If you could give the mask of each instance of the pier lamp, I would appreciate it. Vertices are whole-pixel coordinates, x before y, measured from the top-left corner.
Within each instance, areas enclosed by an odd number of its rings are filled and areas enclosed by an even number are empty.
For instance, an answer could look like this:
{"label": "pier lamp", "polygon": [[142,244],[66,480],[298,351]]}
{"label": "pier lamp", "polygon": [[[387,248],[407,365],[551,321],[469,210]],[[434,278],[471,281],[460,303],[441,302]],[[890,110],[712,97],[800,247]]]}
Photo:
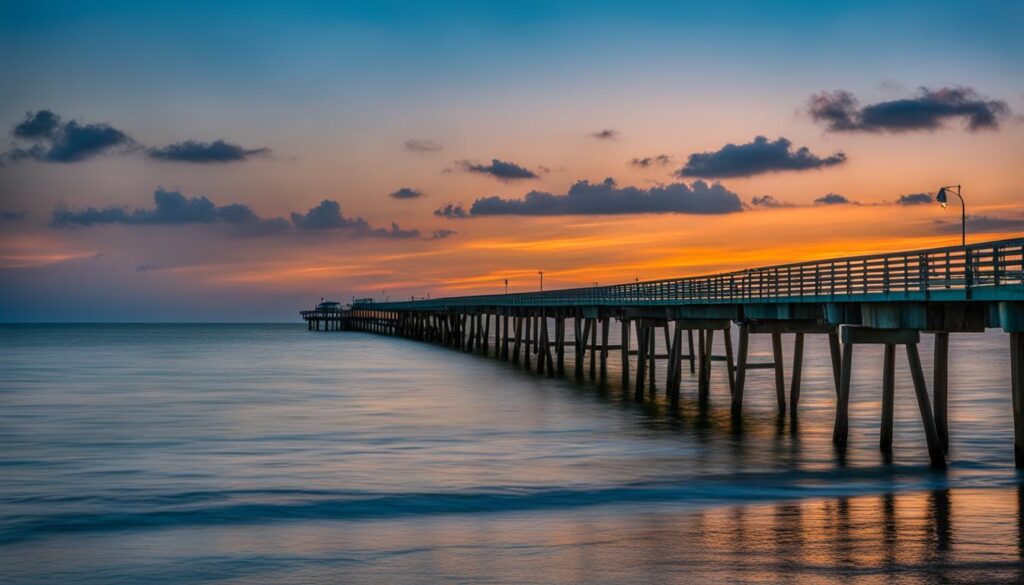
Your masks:
{"label": "pier lamp", "polygon": [[538,272],[540,279],[540,291],[543,292],[543,280],[544,272],[542,271],[538,271]]}
{"label": "pier lamp", "polygon": [[961,185],[953,185],[940,188],[936,196],[936,200],[944,210],[948,204],[948,195],[951,193],[956,195],[960,201],[962,210],[962,245],[966,247],[966,213],[965,204],[961,194]]}
{"label": "pier lamp", "polygon": [[507,278],[505,279],[504,280],[505,293],[507,296],[508,292],[508,286],[509,282]]}

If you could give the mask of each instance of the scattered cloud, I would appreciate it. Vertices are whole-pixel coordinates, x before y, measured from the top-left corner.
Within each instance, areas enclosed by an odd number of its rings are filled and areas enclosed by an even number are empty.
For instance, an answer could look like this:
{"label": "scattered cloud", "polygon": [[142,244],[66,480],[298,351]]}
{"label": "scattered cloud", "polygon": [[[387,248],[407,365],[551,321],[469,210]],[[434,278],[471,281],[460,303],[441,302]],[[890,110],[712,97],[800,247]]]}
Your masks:
{"label": "scattered cloud", "polygon": [[12,133],[17,138],[32,140],[52,138],[56,135],[61,126],[61,118],[50,110],[41,110],[34,113],[30,112],[26,113],[26,118],[20,124],[16,125]]}
{"label": "scattered cloud", "polygon": [[406,187],[402,187],[388,195],[392,198],[399,199],[412,199],[424,196],[423,191],[416,189]]}
{"label": "scattered cloud", "polygon": [[400,239],[421,237],[420,231],[413,229],[408,230],[400,228],[396,223],[392,222],[388,228],[373,228],[363,217],[356,217],[350,218],[343,215],[339,202],[324,199],[321,203],[304,213],[291,213],[291,219],[296,228],[303,231],[318,232],[332,232],[341,231],[359,237],[379,237]]}
{"label": "scattered cloud", "polygon": [[154,209],[131,209],[119,206],[99,208],[72,209],[62,205],[55,208],[50,225],[54,227],[87,226],[110,224],[141,225],[208,224],[227,224],[238,228],[248,234],[262,234],[282,231],[288,227],[287,221],[282,218],[265,219],[260,217],[247,205],[236,203],[218,206],[204,196],[187,198],[179,192],[157,189],[154,195]]}
{"label": "scattered cloud", "polygon": [[424,154],[437,152],[442,150],[442,146],[434,141],[419,139],[410,139],[405,141],[404,146],[406,150],[417,153]]}
{"label": "scattered cloud", "polygon": [[7,220],[19,220],[24,218],[27,216],[27,212],[22,210],[4,210],[0,212],[0,219]]}
{"label": "scattered cloud", "polygon": [[464,171],[469,172],[488,175],[503,181],[508,182],[527,179],[535,179],[539,176],[534,172],[518,164],[497,159],[492,159],[490,164],[482,164],[466,160],[456,161],[456,165]]}
{"label": "scattered cloud", "polygon": [[969,131],[998,130],[1000,119],[1010,115],[1010,109],[1005,101],[982,98],[974,89],[967,87],[947,87],[934,90],[922,86],[916,95],[908,98],[879,102],[861,107],[857,98],[850,92],[844,90],[816,93],[809,98],[807,109],[812,119],[825,124],[828,131],[839,132],[890,132],[931,131],[943,128],[948,120],[962,119]]}
{"label": "scattered cloud", "polygon": [[619,132],[613,129],[603,129],[598,131],[590,133],[589,136],[596,139],[601,140],[617,140],[619,137]]}
{"label": "scattered cloud", "polygon": [[933,195],[926,193],[916,193],[914,194],[909,194],[901,195],[895,203],[899,205],[907,206],[916,205],[928,204],[933,202]]}
{"label": "scattered cloud", "polygon": [[814,155],[805,146],[795,150],[791,150],[792,142],[782,137],[770,142],[765,136],[756,136],[752,142],[743,144],[727,144],[717,151],[690,154],[687,163],[675,174],[680,177],[698,177],[711,178],[744,177],[770,172],[814,170],[841,164],[846,161],[846,155],[840,152],[824,157]]}
{"label": "scattered cloud", "polygon": [[152,264],[139,264],[133,271],[141,273],[155,271],[160,269],[160,267],[156,265]]}
{"label": "scattered cloud", "polygon": [[[968,215],[966,223],[968,233],[998,233],[1024,231],[1024,217],[1011,218],[982,215]],[[941,233],[961,233],[961,223],[960,219],[952,220],[942,219],[934,222]]]}
{"label": "scattered cloud", "polygon": [[148,156],[156,160],[205,164],[212,163],[225,163],[245,161],[252,157],[270,155],[270,149],[265,147],[250,149],[221,140],[217,140],[213,142],[202,142],[191,140],[187,140],[159,148],[151,148],[147,150]]}
{"label": "scattered cloud", "polygon": [[676,183],[644,189],[633,187],[619,188],[613,179],[609,178],[600,183],[576,182],[565,195],[536,191],[529,192],[523,199],[505,199],[495,196],[478,198],[467,211],[461,204],[449,204],[435,211],[435,215],[450,218],[460,218],[502,215],[529,215],[533,216],[658,213],[718,214],[742,211],[743,207],[738,196],[718,183],[710,184],[703,181],[696,181],[691,185]]}
{"label": "scattered cloud", "polygon": [[145,147],[136,142],[125,132],[105,123],[91,124],[82,124],[74,120],[64,122],[60,116],[49,110],[26,113],[25,119],[14,127],[11,134],[22,144],[3,154],[1,159],[9,161],[33,160],[41,162],[62,163],[77,163],[104,154],[122,154],[143,149],[149,158],[164,161],[206,164],[240,162],[255,157],[270,155],[270,149],[265,147],[248,149],[221,139],[210,142],[187,140],[162,147]]}
{"label": "scattered cloud", "polygon": [[107,124],[81,124],[74,120],[64,122],[58,115],[48,110],[41,110],[34,113],[27,113],[25,119],[14,128],[12,134],[17,139],[34,143],[30,146],[17,147],[4,154],[4,159],[13,161],[28,160],[55,163],[74,163],[83,161],[96,156],[119,150],[133,150],[137,145],[126,133]]}
{"label": "scattered cloud", "polygon": [[458,232],[448,229],[441,229],[433,231],[430,238],[435,240],[444,239],[456,235]]}
{"label": "scattered cloud", "polygon": [[791,203],[781,201],[771,195],[764,195],[762,196],[753,196],[751,199],[751,206],[757,208],[784,208],[795,207],[795,205]]}
{"label": "scattered cloud", "polygon": [[672,157],[665,154],[661,154],[657,155],[640,158],[632,158],[628,163],[629,166],[641,168],[658,167],[662,167],[666,166],[672,162]]}
{"label": "scattered cloud", "polygon": [[447,203],[442,206],[433,212],[435,216],[442,217],[449,219],[463,219],[469,217],[469,213],[461,203]]}
{"label": "scattered cloud", "polygon": [[814,205],[838,205],[857,204],[857,203],[840,194],[830,193],[814,200]]}

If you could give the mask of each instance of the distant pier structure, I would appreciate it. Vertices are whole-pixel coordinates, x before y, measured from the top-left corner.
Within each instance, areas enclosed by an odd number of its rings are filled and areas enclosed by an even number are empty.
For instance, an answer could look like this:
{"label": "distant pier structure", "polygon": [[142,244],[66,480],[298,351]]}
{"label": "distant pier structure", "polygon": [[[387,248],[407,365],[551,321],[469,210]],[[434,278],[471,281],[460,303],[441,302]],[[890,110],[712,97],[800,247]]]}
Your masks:
{"label": "distant pier structure", "polygon": [[[857,345],[883,345],[880,449],[892,450],[896,347],[902,347],[911,374],[932,466],[945,467],[948,448],[948,351],[951,334],[1003,328],[1010,336],[1010,359],[1016,467],[1024,469],[1024,237],[962,246],[840,258],[771,266],[703,276],[539,292],[468,296],[396,302],[356,299],[350,308],[323,307],[300,313],[312,330],[361,331],[401,336],[520,363],[548,376],[564,375],[568,352],[576,379],[606,374],[609,357],[621,359],[622,384],[639,400],[656,395],[655,376],[659,361],[666,369],[666,397],[673,407],[679,403],[684,368],[696,375],[697,397],[702,405],[709,400],[713,363],[725,363],[733,415],[741,416],[748,370],[758,368],[773,369],[779,416],[786,416],[787,404],[781,334],[794,334],[788,410],[796,416],[800,393],[803,352],[806,336],[829,343],[837,398],[833,442],[841,453],[847,441],[852,366]],[[773,360],[754,364],[747,359],[750,335],[770,335]],[[922,333],[935,336],[931,395],[917,348]],[[726,355],[712,355],[714,336],[722,335]],[[609,344],[609,331],[619,328],[618,344]],[[659,336],[664,338],[664,353],[654,349]],[[739,327],[734,345],[733,324]]]}

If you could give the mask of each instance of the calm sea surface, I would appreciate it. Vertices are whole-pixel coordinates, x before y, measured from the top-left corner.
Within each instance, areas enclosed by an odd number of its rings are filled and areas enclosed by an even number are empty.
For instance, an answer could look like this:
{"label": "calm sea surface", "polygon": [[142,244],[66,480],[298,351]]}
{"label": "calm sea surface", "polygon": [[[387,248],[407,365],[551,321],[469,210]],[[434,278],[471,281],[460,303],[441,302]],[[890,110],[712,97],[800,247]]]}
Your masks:
{"label": "calm sea surface", "polygon": [[[840,461],[830,445],[834,396],[826,339],[808,335],[799,422],[777,418],[771,371],[750,372],[742,424],[731,421],[724,369],[716,362],[710,408],[697,408],[695,376],[685,373],[682,408],[672,413],[662,399],[637,405],[621,389],[615,359],[606,382],[543,378],[507,363],[429,345],[367,334],[309,332],[301,325],[152,325],[0,326],[0,583],[625,583],[836,582],[893,583],[1012,582],[1024,579],[1024,488],[1013,462],[1007,334],[953,335],[950,352],[951,465],[944,473],[929,470],[921,423],[903,353],[897,354],[895,450],[888,463],[877,450],[881,357],[878,347],[856,348],[848,455]],[[763,361],[770,353],[766,338],[752,336],[752,360]],[[931,365],[931,338],[926,335],[921,349],[926,369]]]}

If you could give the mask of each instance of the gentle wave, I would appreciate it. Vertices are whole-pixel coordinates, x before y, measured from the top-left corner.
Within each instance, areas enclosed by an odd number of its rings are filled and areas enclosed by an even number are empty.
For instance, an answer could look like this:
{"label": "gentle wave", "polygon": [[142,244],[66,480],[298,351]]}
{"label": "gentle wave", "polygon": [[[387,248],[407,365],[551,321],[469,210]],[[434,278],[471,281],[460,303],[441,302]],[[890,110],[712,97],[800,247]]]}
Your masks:
{"label": "gentle wave", "polygon": [[[4,504],[43,504],[66,512],[57,514],[9,515],[0,529],[0,543],[13,543],[53,534],[128,529],[220,525],[244,525],[305,520],[375,520],[444,514],[470,514],[571,509],[606,505],[663,504],[702,506],[813,498],[848,497],[891,491],[898,478],[900,491],[919,491],[950,487],[950,477],[919,466],[858,469],[855,475],[833,471],[792,471],[758,474],[740,474],[681,482],[640,482],[615,486],[540,489],[509,486],[470,492],[365,492],[350,490],[313,490],[289,489],[209,491],[193,491],[145,497],[68,497],[59,501],[34,499],[4,500]],[[981,478],[977,481],[956,481],[957,487],[1007,487],[1014,481],[996,482]],[[67,512],[76,506],[110,511]]]}

